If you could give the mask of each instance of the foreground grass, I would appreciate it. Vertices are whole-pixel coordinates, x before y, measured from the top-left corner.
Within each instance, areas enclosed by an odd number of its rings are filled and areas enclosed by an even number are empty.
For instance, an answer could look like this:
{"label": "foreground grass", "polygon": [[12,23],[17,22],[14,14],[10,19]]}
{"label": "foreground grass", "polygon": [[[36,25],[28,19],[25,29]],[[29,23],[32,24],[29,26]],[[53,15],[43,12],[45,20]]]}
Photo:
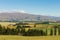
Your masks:
{"label": "foreground grass", "polygon": [[0,40],[59,40],[60,38],[60,36],[17,36],[5,35],[0,35]]}

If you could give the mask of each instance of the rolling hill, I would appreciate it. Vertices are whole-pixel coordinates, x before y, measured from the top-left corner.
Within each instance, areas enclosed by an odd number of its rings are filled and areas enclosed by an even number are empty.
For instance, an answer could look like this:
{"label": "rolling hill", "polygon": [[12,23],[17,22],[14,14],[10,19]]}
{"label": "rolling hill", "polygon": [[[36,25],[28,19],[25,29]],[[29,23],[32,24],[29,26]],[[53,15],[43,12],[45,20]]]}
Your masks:
{"label": "rolling hill", "polygon": [[60,17],[47,16],[37,15],[30,14],[26,13],[16,12],[1,12],[0,15],[0,21],[50,21],[51,22],[60,21]]}

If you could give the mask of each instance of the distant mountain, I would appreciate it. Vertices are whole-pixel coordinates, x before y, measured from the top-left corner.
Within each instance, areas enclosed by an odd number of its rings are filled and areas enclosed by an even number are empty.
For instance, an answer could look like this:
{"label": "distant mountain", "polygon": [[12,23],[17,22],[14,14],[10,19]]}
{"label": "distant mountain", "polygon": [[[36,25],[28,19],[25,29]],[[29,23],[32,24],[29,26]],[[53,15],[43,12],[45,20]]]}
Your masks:
{"label": "distant mountain", "polygon": [[60,21],[60,17],[47,16],[37,15],[30,14],[26,13],[18,12],[1,12],[0,15],[0,21],[50,21],[51,22]]}

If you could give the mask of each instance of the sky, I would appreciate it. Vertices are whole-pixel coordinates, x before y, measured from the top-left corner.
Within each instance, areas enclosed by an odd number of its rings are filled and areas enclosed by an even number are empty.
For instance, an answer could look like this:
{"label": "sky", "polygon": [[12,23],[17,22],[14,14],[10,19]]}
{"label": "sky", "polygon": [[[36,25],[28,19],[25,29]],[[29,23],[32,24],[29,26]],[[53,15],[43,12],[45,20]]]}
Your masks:
{"label": "sky", "polygon": [[3,11],[16,11],[25,12],[31,14],[42,15],[51,16],[55,16],[60,17],[60,0],[0,0],[0,12]]}

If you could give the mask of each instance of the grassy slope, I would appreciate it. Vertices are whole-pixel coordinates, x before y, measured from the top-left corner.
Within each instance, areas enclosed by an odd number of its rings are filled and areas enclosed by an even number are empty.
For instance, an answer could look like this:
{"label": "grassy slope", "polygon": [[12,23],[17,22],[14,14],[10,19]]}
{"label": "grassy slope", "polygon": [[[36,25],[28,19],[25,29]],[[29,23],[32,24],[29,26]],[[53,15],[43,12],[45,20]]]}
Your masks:
{"label": "grassy slope", "polygon": [[[6,27],[10,24],[16,24],[16,22],[0,22],[1,25]],[[36,25],[37,29],[39,27],[45,27],[49,26],[50,27],[54,25],[42,24],[38,24]],[[30,24],[25,26],[29,26],[34,27],[34,23],[28,23]]]}
{"label": "grassy slope", "polygon": [[0,38],[0,40],[59,40],[60,38],[60,36],[29,36],[31,37],[27,36],[13,36],[1,35]]}

